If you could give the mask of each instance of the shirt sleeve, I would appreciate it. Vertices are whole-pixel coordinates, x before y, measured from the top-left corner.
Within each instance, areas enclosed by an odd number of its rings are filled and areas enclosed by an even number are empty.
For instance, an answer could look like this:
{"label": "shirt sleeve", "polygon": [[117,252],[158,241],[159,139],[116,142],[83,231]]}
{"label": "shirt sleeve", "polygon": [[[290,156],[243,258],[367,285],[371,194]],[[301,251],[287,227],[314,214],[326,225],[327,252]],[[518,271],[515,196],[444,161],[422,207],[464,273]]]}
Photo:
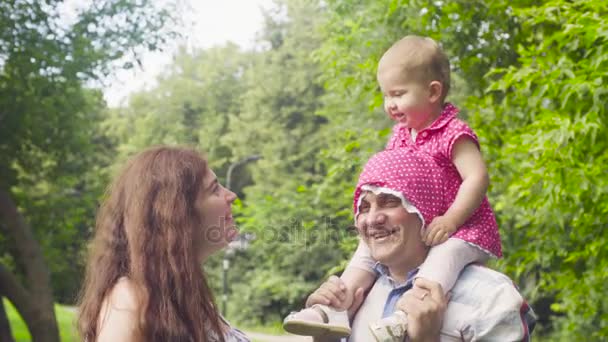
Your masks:
{"label": "shirt sleeve", "polygon": [[451,122],[447,128],[447,132],[446,139],[444,145],[444,150],[442,151],[444,155],[448,160],[452,160],[452,157],[454,146],[457,140],[461,138],[466,138],[470,139],[479,147],[479,143],[477,135],[474,132],[467,124],[460,120],[456,119],[452,122]]}

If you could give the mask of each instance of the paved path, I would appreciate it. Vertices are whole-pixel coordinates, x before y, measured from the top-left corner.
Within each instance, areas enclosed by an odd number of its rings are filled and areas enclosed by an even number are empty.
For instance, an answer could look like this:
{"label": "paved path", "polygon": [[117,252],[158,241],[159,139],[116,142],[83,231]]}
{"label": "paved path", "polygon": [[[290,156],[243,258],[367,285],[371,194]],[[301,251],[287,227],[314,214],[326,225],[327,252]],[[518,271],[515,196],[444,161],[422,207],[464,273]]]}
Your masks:
{"label": "paved path", "polygon": [[269,335],[260,333],[256,333],[247,331],[243,331],[247,336],[253,340],[263,342],[312,342],[312,338],[294,335]]}

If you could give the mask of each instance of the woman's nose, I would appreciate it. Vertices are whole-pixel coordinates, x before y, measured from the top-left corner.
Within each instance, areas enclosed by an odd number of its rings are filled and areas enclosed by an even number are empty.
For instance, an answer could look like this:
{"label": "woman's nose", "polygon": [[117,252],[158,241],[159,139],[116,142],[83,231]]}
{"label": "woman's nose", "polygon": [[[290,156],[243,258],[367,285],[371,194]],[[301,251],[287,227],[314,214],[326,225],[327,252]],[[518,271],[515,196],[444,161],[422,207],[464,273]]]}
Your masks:
{"label": "woman's nose", "polygon": [[237,197],[236,193],[235,193],[228,189],[225,190],[227,190],[226,199],[231,203],[235,201]]}

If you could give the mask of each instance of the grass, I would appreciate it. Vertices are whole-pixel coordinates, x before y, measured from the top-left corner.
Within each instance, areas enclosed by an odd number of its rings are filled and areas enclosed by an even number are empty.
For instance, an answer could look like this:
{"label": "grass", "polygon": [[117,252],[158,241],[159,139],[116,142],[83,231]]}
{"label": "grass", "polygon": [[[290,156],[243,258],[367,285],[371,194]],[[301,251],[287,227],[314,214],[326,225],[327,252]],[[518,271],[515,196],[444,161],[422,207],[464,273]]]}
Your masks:
{"label": "grass", "polygon": [[239,324],[233,325],[238,329],[244,331],[248,331],[266,334],[269,335],[285,335],[286,333],[282,327],[282,322],[273,322],[272,324],[263,326],[261,325],[253,325]]}
{"label": "grass", "polygon": [[[75,313],[73,308],[57,304],[55,306],[55,312],[59,327],[62,342],[67,342],[78,341],[76,331],[74,324],[75,320]],[[11,327],[12,334],[16,342],[26,342],[31,341],[31,337],[27,328],[27,327],[19,314],[10,302],[5,299],[4,302],[5,307]]]}
{"label": "grass", "polygon": [[[62,342],[76,342],[78,340],[74,324],[75,320],[75,313],[72,307],[55,304],[55,312],[59,327]],[[27,328],[20,315],[9,301],[4,298],[4,303],[10,324],[13,336],[16,342],[30,342],[31,338]],[[236,325],[237,328],[243,331],[248,331],[273,335],[283,335],[286,333],[282,328],[282,322],[275,322],[270,325],[264,326],[258,326]]]}

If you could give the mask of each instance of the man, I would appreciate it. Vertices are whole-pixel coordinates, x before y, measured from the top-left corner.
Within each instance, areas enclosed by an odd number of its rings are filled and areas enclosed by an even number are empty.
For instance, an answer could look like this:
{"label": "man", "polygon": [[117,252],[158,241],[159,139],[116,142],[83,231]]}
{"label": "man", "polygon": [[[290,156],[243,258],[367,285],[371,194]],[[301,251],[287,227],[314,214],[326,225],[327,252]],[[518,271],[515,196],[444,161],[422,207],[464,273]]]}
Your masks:
{"label": "man", "polygon": [[[397,160],[401,163],[411,163],[413,157],[406,149],[381,152],[370,159],[364,169],[355,193],[355,210],[356,224],[363,242],[359,248],[368,248],[371,255],[377,262],[375,268],[378,278],[354,318],[349,342],[364,342],[384,339],[383,335],[391,336],[400,332],[388,331],[376,331],[368,325],[382,317],[390,316],[396,309],[402,310],[407,318],[406,334],[410,341],[465,341],[484,340],[507,341],[527,341],[536,321],[534,315],[509,278],[502,274],[479,265],[470,265],[461,273],[448,301],[438,284],[420,279],[413,285],[418,268],[424,261],[430,249],[421,240],[420,233],[428,216],[428,208],[442,205],[434,202],[440,195],[441,187],[437,185],[435,176],[421,177],[400,171],[399,165],[386,165],[386,159]],[[330,303],[338,308],[344,295],[345,286],[338,277],[332,277],[308,298],[307,305]],[[359,306],[362,291],[358,291],[358,302],[351,306],[351,311]],[[387,157],[386,153],[397,153],[399,158]],[[434,161],[425,161],[431,168]],[[425,215],[417,208],[424,208]],[[384,172],[377,172],[385,168]]]}

